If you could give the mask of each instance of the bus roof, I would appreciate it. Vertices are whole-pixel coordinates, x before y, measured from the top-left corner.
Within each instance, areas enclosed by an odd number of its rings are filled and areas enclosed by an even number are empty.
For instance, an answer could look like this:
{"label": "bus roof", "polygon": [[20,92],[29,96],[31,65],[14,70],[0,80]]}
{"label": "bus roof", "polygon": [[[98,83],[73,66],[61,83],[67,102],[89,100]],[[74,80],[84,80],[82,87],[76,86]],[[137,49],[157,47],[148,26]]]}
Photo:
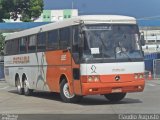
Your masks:
{"label": "bus roof", "polygon": [[94,23],[98,24],[100,23],[117,24],[136,24],[136,19],[133,17],[117,15],[86,15],[82,16],[79,16],[64,20],[59,21],[57,22],[51,23],[44,25],[29,29],[28,29],[18,32],[13,33],[6,36],[5,40],[8,40],[22,37],[35,34],[42,32],[48,31],[51,30],[60,28],[70,26],[79,24],[83,22],[83,23],[88,24],[96,24]]}

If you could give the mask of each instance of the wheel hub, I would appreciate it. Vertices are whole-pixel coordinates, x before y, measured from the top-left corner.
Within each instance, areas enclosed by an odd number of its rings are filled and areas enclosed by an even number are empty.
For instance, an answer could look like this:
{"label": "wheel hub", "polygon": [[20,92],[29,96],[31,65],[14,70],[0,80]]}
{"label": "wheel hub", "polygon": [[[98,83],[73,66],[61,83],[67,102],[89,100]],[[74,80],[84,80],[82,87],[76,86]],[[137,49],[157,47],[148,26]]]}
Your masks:
{"label": "wheel hub", "polygon": [[19,85],[17,85],[18,92],[19,91],[21,90],[21,86]]}
{"label": "wheel hub", "polygon": [[63,92],[65,96],[65,97],[69,98],[73,98],[75,95],[74,94],[72,95],[70,94],[69,89],[68,83],[66,83],[63,88]]}
{"label": "wheel hub", "polygon": [[28,91],[28,87],[26,79],[24,82],[24,91],[27,92]]}

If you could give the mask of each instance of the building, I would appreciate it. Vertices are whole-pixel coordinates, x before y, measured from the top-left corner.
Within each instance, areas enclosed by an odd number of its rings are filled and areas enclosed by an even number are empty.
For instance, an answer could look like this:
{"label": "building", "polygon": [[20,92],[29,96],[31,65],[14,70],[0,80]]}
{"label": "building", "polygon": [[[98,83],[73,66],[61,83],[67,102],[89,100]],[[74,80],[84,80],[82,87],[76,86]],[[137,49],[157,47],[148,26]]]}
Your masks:
{"label": "building", "polygon": [[143,46],[143,50],[145,54],[155,53],[156,52],[160,52],[160,20],[156,19],[158,20],[138,20],[139,25],[140,27],[140,31],[144,33],[145,42],[146,42],[145,46]]}
{"label": "building", "polygon": [[[78,10],[76,9],[63,9],[61,10],[43,10],[43,12],[39,18],[34,21],[35,22],[53,22],[69,18],[78,16]],[[21,22],[20,19],[20,15],[19,18],[15,21],[12,19],[6,19],[5,22]]]}
{"label": "building", "polygon": [[76,9],[65,9],[63,10],[44,10],[40,17],[36,20],[34,21],[37,22],[53,22],[69,18],[78,16],[78,10]]}
{"label": "building", "polygon": [[150,29],[143,30],[145,39],[145,46],[143,46],[143,50],[145,53],[146,54],[155,53],[156,52],[160,52],[160,29],[158,30],[154,30],[154,28]]}

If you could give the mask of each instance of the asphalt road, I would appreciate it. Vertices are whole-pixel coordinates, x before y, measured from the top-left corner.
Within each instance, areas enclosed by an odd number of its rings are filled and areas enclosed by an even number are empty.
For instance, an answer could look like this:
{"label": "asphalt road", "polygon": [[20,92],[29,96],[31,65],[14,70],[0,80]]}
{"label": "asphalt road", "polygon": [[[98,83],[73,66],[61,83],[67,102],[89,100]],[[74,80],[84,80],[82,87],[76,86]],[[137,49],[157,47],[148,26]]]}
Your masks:
{"label": "asphalt road", "polygon": [[[64,103],[61,100],[59,94],[50,93],[42,92],[35,92],[32,96],[28,96],[18,95],[15,88],[8,86],[6,82],[2,81],[0,81],[0,114],[5,115],[7,114],[5,113],[14,114],[36,114],[40,115],[57,114],[93,114],[91,115],[100,114],[152,114],[160,114],[160,80],[149,80],[151,81],[146,81],[146,84],[144,92],[138,93],[131,93],[127,94],[126,98],[121,101],[117,103],[112,104],[103,96],[98,95],[94,96],[88,96],[84,97],[82,101],[78,104]],[[43,118],[42,116],[40,117],[39,115],[39,118]],[[112,119],[111,117],[110,120]]]}

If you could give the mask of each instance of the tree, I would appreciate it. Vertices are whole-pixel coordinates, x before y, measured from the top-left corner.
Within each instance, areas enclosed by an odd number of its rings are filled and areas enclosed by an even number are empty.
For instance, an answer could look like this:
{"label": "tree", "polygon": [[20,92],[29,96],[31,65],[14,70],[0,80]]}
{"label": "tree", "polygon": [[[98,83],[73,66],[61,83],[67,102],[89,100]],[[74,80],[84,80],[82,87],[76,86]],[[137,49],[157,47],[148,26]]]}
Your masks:
{"label": "tree", "polygon": [[20,15],[21,17],[20,16],[21,21],[26,22],[34,21],[34,20],[40,16],[43,10],[43,6],[44,6],[43,0],[0,0],[0,22],[3,22],[3,19],[7,19],[12,18],[12,19],[17,20],[17,19]]}

